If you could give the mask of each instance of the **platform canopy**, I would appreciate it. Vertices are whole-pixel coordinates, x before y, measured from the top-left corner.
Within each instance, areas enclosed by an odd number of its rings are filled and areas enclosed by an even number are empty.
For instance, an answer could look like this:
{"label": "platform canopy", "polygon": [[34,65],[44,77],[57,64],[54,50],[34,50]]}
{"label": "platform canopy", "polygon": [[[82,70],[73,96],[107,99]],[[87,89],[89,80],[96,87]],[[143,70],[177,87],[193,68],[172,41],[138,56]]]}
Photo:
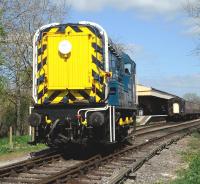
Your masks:
{"label": "platform canopy", "polygon": [[163,91],[161,91],[157,89],[150,87],[145,86],[140,84],[137,84],[136,87],[137,95],[138,97],[143,96],[152,96],[164,99],[169,99],[177,97],[177,96],[174,95]]}

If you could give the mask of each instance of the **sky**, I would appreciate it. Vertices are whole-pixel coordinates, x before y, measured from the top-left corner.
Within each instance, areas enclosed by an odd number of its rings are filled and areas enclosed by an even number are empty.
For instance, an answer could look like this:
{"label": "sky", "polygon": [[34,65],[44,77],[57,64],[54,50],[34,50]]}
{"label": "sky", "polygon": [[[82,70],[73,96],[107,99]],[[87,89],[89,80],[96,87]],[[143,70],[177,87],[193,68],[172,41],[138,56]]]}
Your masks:
{"label": "sky", "polygon": [[[199,28],[195,24],[197,20],[190,18],[185,10],[186,4],[189,0],[126,0],[69,0],[71,8],[67,21],[72,22],[77,22],[83,20],[95,22],[101,25],[107,32],[110,38],[117,42],[123,43],[130,49],[127,51],[131,57],[137,64],[137,79],[138,83],[153,87],[155,88],[181,96],[188,92],[200,94],[200,56],[195,54],[194,50],[197,45],[199,40],[198,35],[200,33]],[[194,2],[197,0],[190,0],[190,1]]]}

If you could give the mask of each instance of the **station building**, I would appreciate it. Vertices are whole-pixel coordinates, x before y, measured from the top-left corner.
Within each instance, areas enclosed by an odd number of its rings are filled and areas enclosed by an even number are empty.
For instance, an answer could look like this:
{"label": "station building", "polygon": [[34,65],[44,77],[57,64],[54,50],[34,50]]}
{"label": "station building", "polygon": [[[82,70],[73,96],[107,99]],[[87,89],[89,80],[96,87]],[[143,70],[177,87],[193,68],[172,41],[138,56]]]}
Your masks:
{"label": "station building", "polygon": [[154,88],[145,86],[140,84],[137,84],[136,88],[138,104],[140,111],[141,113],[142,111],[142,115],[148,116],[149,115],[166,115],[168,110],[168,100],[177,96],[174,95],[160,90]]}

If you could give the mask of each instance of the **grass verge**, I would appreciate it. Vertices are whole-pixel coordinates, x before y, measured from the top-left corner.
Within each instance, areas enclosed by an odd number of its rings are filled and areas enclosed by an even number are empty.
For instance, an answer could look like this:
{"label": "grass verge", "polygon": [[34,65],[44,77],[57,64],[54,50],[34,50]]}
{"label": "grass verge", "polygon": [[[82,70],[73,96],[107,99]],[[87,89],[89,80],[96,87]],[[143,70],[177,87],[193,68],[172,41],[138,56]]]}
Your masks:
{"label": "grass verge", "polygon": [[0,141],[0,160],[7,158],[7,157],[11,157],[15,155],[21,155],[35,151],[37,151],[45,148],[46,146],[43,144],[38,144],[34,146],[30,145],[27,143],[30,139],[30,137],[28,136],[14,136],[13,139],[13,146],[11,146],[10,147],[8,138],[1,138]]}
{"label": "grass verge", "polygon": [[178,178],[171,182],[171,184],[200,184],[200,134],[198,133],[193,133],[192,136],[190,143],[189,141],[188,149],[185,151],[181,153],[183,160],[188,163],[188,168],[178,171]]}

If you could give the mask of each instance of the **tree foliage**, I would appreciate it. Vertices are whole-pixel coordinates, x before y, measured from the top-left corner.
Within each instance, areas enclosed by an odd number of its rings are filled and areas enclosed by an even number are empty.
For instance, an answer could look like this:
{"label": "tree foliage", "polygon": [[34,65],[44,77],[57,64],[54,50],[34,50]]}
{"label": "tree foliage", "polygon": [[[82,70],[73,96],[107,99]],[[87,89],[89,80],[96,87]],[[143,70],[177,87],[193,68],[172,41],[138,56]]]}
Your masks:
{"label": "tree foliage", "polygon": [[[5,93],[7,101],[4,105],[8,108],[7,114],[11,114],[15,118],[7,119],[12,116],[5,116],[4,121],[12,122],[12,126],[13,124],[18,135],[19,134],[24,134],[25,124],[27,124],[28,108],[31,102],[32,72],[32,41],[35,31],[43,25],[53,22],[61,22],[67,17],[69,8],[65,3],[65,1],[59,1],[59,2],[48,0],[6,0],[4,1],[0,1],[1,12],[0,16],[0,54],[1,52],[0,61],[0,76],[7,81],[6,88],[6,93]],[[1,82],[0,85],[1,88]]]}
{"label": "tree foliage", "polygon": [[183,95],[183,98],[186,100],[197,103],[200,103],[200,96],[199,96],[195,93],[187,93]]}
{"label": "tree foliage", "polygon": [[[191,0],[187,0],[187,2],[185,7],[187,14],[188,12],[189,20],[190,24],[193,26],[192,29],[193,32],[199,36],[200,30],[200,0],[194,0],[196,1]],[[199,55],[200,53],[200,43],[198,43],[195,49],[194,48],[195,54]]]}

